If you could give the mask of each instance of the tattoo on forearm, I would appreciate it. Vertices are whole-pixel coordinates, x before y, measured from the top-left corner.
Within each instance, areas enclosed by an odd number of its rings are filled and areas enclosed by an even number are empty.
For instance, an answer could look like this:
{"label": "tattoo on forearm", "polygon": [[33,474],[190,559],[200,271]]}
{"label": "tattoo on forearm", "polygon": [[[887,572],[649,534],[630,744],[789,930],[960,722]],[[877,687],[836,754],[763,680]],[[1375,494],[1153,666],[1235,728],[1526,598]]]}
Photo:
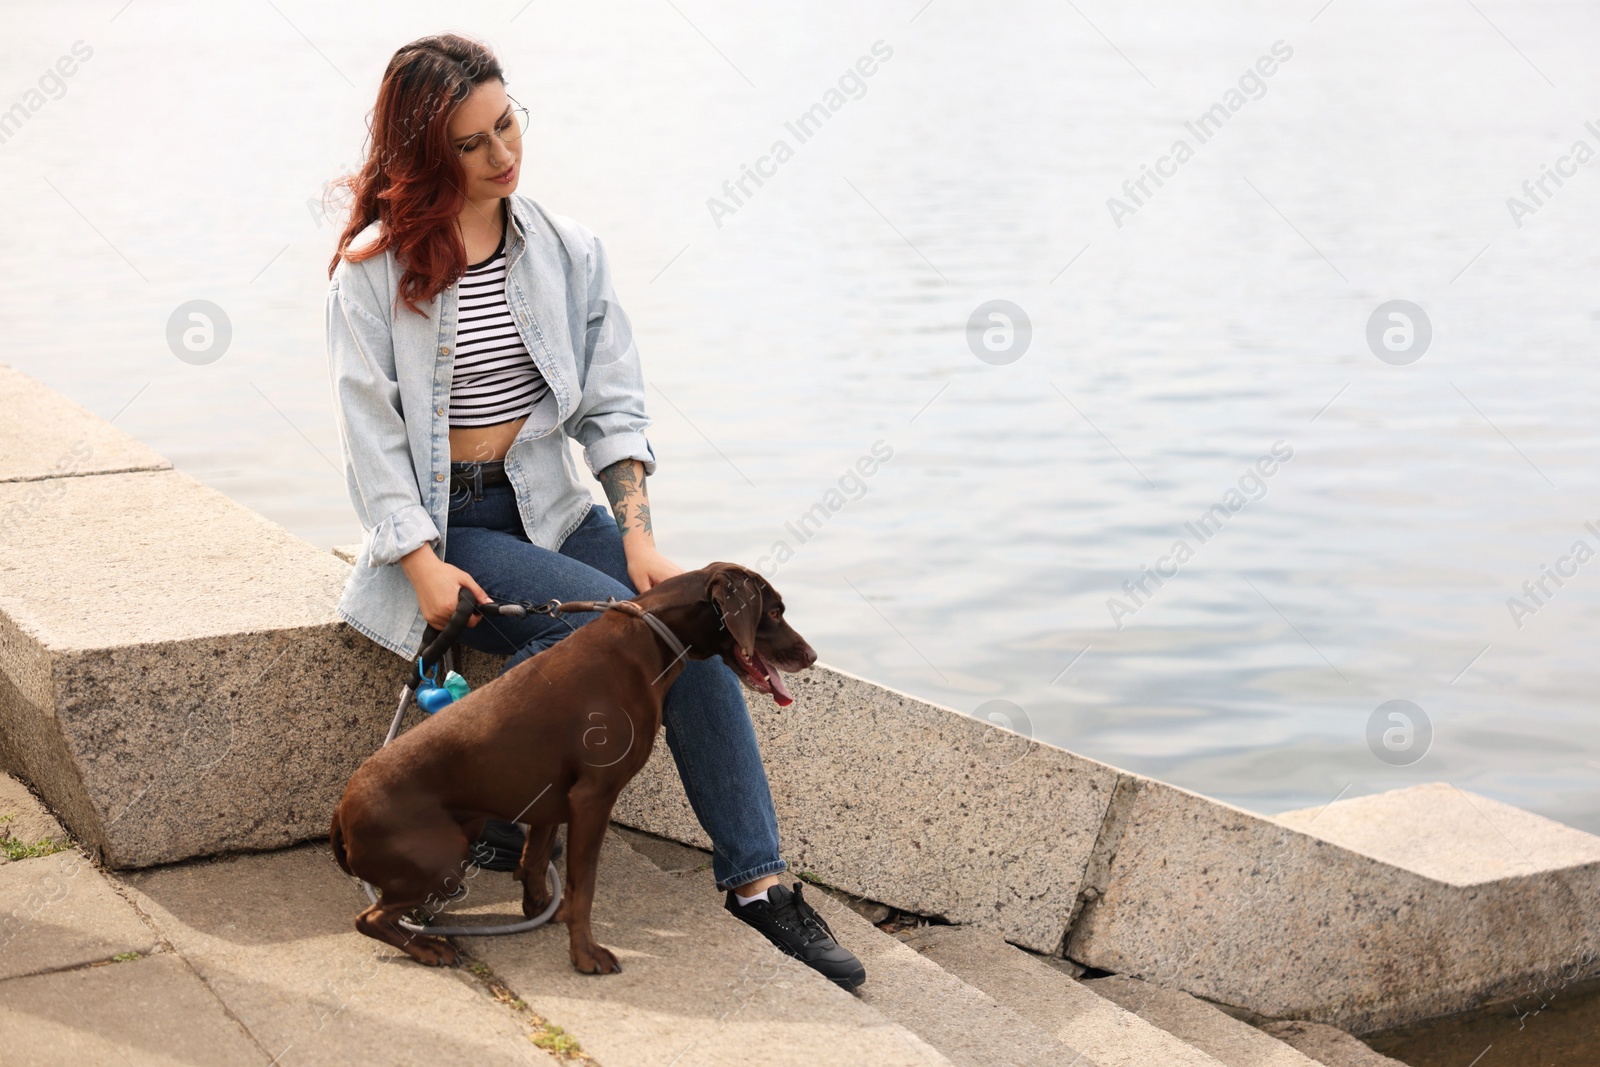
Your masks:
{"label": "tattoo on forearm", "polygon": [[602,470],[599,477],[611,506],[620,532],[625,535],[629,532],[628,517],[629,505],[633,505],[636,520],[635,527],[649,534],[653,534],[649,512],[649,505],[644,481],[638,460],[623,459]]}

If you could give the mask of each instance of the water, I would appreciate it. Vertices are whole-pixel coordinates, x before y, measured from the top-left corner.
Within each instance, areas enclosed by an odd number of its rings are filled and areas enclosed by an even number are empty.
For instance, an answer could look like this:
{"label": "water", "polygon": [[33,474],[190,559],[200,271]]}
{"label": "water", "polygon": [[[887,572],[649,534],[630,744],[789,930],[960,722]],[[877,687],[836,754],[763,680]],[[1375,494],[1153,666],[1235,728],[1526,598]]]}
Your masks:
{"label": "water", "polygon": [[[79,39],[94,53],[0,150],[0,291],[5,292],[6,359],[151,444],[183,470],[322,547],[360,538],[341,480],[323,343],[323,302],[335,228],[307,204],[358,158],[379,75],[398,44],[451,27],[491,41],[534,120],[520,189],[602,235],[641,348],[660,470],[650,485],[660,546],[685,567],[723,558],[755,565],[783,538],[796,551],[773,578],[822,661],[969,713],[1014,704],[1009,721],[1042,739],[1266,813],[1437,779],[1600,832],[1600,744],[1592,727],[1600,563],[1588,563],[1517,626],[1506,601],[1600,522],[1595,464],[1599,161],[1580,168],[1516,226],[1505,203],[1598,121],[1591,47],[1600,12],[1577,4],[1237,3],[1220,12],[1171,3],[1131,13],[1101,2],[1014,5],[1004,13],[943,0],[760,11],[732,3],[327,5],[290,0],[241,7],[117,0],[83,7],[7,4],[0,105],[10,106]],[[227,354],[206,367],[173,358],[164,325],[178,303],[203,297],[224,307],[235,331]],[[1435,335],[1422,359],[1400,367],[1376,359],[1364,336],[1373,309],[1396,298],[1422,305]],[[1013,363],[983,362],[967,345],[968,316],[991,299],[1014,301],[1031,321],[1031,346]],[[1374,709],[1396,698],[1423,708],[1433,735],[1385,763],[1367,740]],[[804,544],[786,531],[880,440],[893,456]],[[1184,530],[1279,442],[1293,453],[1209,541]],[[1203,145],[1185,130],[1281,40],[1293,53]],[[880,41],[892,53],[804,144],[786,129]],[[1195,152],[1117,228],[1106,203],[1182,136]],[[1194,556],[1117,628],[1106,603],[1182,538]],[[705,203],[782,137],[794,154],[719,223]]]}
{"label": "water", "polygon": [[1594,982],[1566,985],[1559,981],[1540,984],[1515,1002],[1365,1038],[1370,1047],[1414,1067],[1586,1067],[1594,1063],[1594,1050],[1600,1047],[1600,985]]}

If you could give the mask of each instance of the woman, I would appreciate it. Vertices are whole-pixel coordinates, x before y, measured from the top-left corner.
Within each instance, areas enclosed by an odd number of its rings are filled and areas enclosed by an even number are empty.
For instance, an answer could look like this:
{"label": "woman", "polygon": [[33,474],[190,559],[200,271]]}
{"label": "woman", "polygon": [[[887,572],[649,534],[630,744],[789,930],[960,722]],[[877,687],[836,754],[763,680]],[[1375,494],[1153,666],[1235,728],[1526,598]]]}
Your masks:
{"label": "woman", "polygon": [[[407,659],[416,655],[425,625],[443,628],[465,587],[481,602],[626,599],[683,570],[656,549],[645,482],[657,464],[647,439],[639,356],[612,287],[604,247],[586,228],[518,194],[527,111],[508,97],[500,64],[486,46],[454,34],[407,43],[393,55],[380,86],[366,164],[343,182],[354,202],[330,270],[327,321],[330,365],[349,492],[367,536],[337,610],[357,630]],[[782,886],[775,812],[740,683],[720,657],[690,661],[666,695],[663,715],[667,740],[692,807],[714,845],[713,872],[728,911],[847,989],[864,981],[864,971],[795,889]],[[516,620],[475,616],[460,640],[471,647],[508,656],[507,671],[599,614]],[[475,850],[507,856],[500,869],[513,869],[523,839],[520,826],[495,820]],[[577,438],[612,507],[608,514],[578,478],[567,436]]]}

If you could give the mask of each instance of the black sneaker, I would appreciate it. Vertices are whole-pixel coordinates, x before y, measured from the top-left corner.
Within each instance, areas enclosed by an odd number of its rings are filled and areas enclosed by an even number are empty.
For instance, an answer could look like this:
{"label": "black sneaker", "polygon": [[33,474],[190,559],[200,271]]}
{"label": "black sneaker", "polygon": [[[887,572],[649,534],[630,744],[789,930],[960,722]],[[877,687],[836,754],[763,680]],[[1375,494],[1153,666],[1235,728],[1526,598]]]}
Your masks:
{"label": "black sneaker", "polygon": [[803,898],[801,883],[795,881],[793,891],[779,884],[768,887],[768,899],[740,905],[733,890],[726,892],[725,909],[759,931],[783,952],[803,962],[845,989],[853,989],[864,983],[866,976],[864,967],[858,958],[838,944],[826,922]]}
{"label": "black sneaker", "polygon": [[[527,835],[518,823],[489,817],[480,837],[471,847],[470,857],[479,867],[489,870],[514,872],[520,862]],[[562,855],[562,843],[558,836],[552,852],[552,862]]]}

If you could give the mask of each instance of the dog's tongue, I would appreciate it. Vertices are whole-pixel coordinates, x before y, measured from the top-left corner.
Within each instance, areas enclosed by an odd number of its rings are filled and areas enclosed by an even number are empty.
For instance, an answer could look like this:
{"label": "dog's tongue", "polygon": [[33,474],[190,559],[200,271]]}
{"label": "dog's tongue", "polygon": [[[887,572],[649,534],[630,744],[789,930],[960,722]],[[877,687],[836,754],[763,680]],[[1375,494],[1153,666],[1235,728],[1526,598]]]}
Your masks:
{"label": "dog's tongue", "polygon": [[781,706],[787,706],[793,702],[792,696],[785,686],[780,672],[765,661],[758,652],[753,651],[752,656],[753,662],[763,671],[770,685],[775,702]]}

